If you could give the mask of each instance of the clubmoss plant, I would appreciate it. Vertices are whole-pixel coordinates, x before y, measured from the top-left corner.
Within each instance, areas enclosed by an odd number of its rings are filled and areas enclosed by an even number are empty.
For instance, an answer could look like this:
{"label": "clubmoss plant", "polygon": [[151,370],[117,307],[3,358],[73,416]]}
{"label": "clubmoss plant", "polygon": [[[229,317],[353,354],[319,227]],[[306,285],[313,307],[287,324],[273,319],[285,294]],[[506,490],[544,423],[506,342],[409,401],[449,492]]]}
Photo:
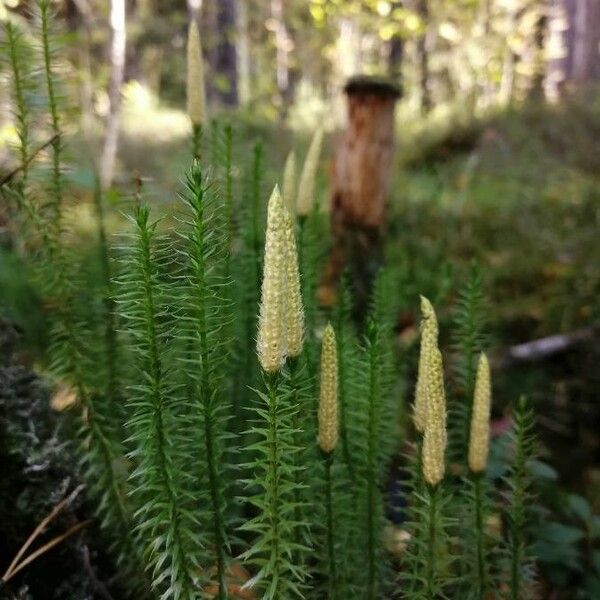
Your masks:
{"label": "clubmoss plant", "polygon": [[405,581],[408,590],[406,598],[437,598],[442,596],[448,583],[445,579],[446,571],[449,567],[448,550],[448,534],[449,522],[446,512],[450,498],[444,486],[445,456],[447,442],[446,421],[446,405],[442,356],[437,344],[437,320],[431,303],[421,296],[422,331],[427,334],[421,337],[421,352],[419,364],[420,396],[416,393],[414,402],[423,401],[422,412],[414,411],[422,417],[423,433],[423,441],[420,447],[421,475],[413,474],[411,516],[411,539],[409,543]]}
{"label": "clubmoss plant", "polygon": [[337,445],[339,428],[338,419],[338,369],[337,350],[335,332],[332,326],[328,324],[324,332],[322,342],[320,388],[318,423],[318,441],[320,449],[326,454],[331,454]]}
{"label": "clubmoss plant", "polygon": [[257,352],[259,361],[262,368],[266,373],[275,373],[281,369],[287,356],[288,327],[287,298],[289,240],[286,237],[286,218],[284,205],[277,185],[273,190],[268,206],[267,231],[266,229],[264,268],[259,317],[257,341]]}
{"label": "clubmoss plant", "polygon": [[286,159],[283,174],[283,181],[282,192],[285,204],[292,216],[295,217],[296,213],[297,176],[296,169],[296,156],[294,150],[291,150]]}
{"label": "clubmoss plant", "polygon": [[19,183],[20,193],[16,195],[20,205],[30,213],[33,209],[26,191],[29,177],[29,160],[31,152],[31,121],[32,117],[29,97],[33,86],[31,69],[32,61],[32,52],[22,33],[11,20],[7,19],[3,26],[6,38],[4,55],[8,58],[11,76],[18,143],[18,152],[21,165],[21,178]]}
{"label": "clubmoss plant", "polygon": [[48,226],[55,230],[51,238],[59,237],[62,224],[63,202],[63,179],[61,169],[63,147],[58,98],[56,89],[57,85],[57,79],[53,71],[55,49],[50,31],[51,12],[51,4],[49,0],[38,0],[40,22],[44,77],[47,96],[47,102],[52,136],[51,149],[51,158],[52,164],[47,209],[49,213],[48,218]]}
{"label": "clubmoss plant", "polygon": [[489,450],[491,393],[490,366],[486,355],[482,353],[479,358],[473,401],[473,405],[471,421],[470,438],[468,459],[471,472],[476,473],[480,473],[484,471],[486,467]]}
{"label": "clubmoss plant", "polygon": [[383,567],[383,556],[381,550],[383,534],[383,501],[380,490],[381,480],[381,472],[378,463],[380,443],[381,407],[382,396],[380,362],[380,331],[377,323],[371,322],[368,327],[366,342],[366,353],[368,361],[367,430],[367,448],[365,470],[362,476],[366,478],[365,487],[365,494],[363,506],[366,530],[366,580],[365,599],[372,600],[378,598],[381,592],[381,575]]}
{"label": "clubmoss plant", "polygon": [[193,147],[193,153],[195,157],[199,158],[202,135],[202,129],[206,121],[206,106],[204,72],[202,49],[198,27],[194,18],[189,23],[187,46],[187,111],[191,121],[193,131],[192,135]]}
{"label": "clubmoss plant", "polygon": [[216,598],[227,598],[227,576],[231,555],[230,539],[233,526],[230,518],[231,510],[226,501],[231,475],[227,461],[226,446],[236,441],[228,433],[228,421],[232,413],[226,378],[230,362],[230,344],[224,332],[232,318],[228,290],[230,282],[226,275],[227,241],[217,234],[223,227],[223,210],[209,182],[203,178],[200,166],[196,160],[190,169],[183,198],[189,211],[183,236],[184,246],[183,296],[186,300],[182,319],[178,320],[179,337],[189,336],[191,351],[187,348],[183,366],[193,384],[192,401],[193,405],[190,441],[195,439],[194,431],[201,431],[202,449],[197,449],[200,480],[194,494],[202,524],[209,533],[201,561],[207,571],[214,566],[217,591]]}
{"label": "clubmoss plant", "polygon": [[157,243],[158,222],[151,222],[149,208],[140,201],[132,219],[134,227],[133,244],[124,256],[122,290],[120,298],[121,310],[132,346],[136,376],[129,390],[129,420],[130,442],[134,448],[130,455],[135,467],[131,477],[132,499],[136,506],[136,522],[155,590],[175,600],[189,600],[197,597],[199,566],[197,558],[200,541],[197,518],[192,516],[193,504],[189,495],[192,473],[181,469],[182,465],[193,464],[193,452],[196,446],[185,434],[191,429],[186,421],[189,414],[180,404],[181,396],[174,390],[172,374],[169,369],[169,358],[165,326],[161,319],[164,312],[166,295],[160,273],[165,267],[165,257]]}
{"label": "clubmoss plant", "polygon": [[335,319],[339,381],[338,386],[339,408],[339,432],[341,445],[340,449],[351,481],[354,483],[356,478],[355,468],[356,462],[354,458],[350,440],[352,423],[352,402],[353,398],[350,377],[353,371],[352,364],[356,362],[356,338],[351,318],[351,299],[346,277],[344,277],[341,284]]}
{"label": "clubmoss plant", "polygon": [[107,237],[104,200],[99,178],[95,177],[94,202],[96,213],[96,217],[100,265],[102,278],[103,336],[104,343],[102,363],[105,367],[102,374],[104,382],[103,391],[104,401],[107,405],[107,415],[110,419],[112,429],[119,440],[124,440],[123,432],[126,415],[123,404],[123,379],[120,365],[121,353],[121,342],[118,331],[117,310],[115,299],[114,272],[111,250]]}
{"label": "clubmoss plant", "polygon": [[468,454],[471,419],[471,410],[476,378],[478,357],[488,346],[488,337],[486,333],[485,302],[483,291],[483,279],[480,269],[473,265],[466,286],[459,294],[454,316],[454,326],[452,332],[452,346],[455,359],[453,363],[453,384],[449,407],[449,428],[451,432],[449,452],[450,459],[463,466],[465,474],[468,469]]}
{"label": "clubmoss plant", "polygon": [[234,201],[233,178],[233,128],[231,124],[226,124],[224,128],[224,146],[223,150],[224,182],[225,224],[226,238],[226,255],[225,274],[228,278],[231,273],[231,257],[233,250],[233,243],[235,238]]}
{"label": "clubmoss plant", "polygon": [[492,564],[491,547],[492,540],[486,530],[486,522],[490,515],[490,504],[486,468],[489,449],[491,393],[490,367],[486,355],[482,353],[479,358],[473,402],[469,450],[469,463],[470,473],[469,478],[465,483],[465,493],[469,524],[465,529],[464,538],[469,545],[464,554],[467,573],[467,593],[469,597],[484,600],[492,591],[490,568]]}
{"label": "clubmoss plant", "polygon": [[[295,210],[298,220],[299,231],[298,240],[299,266],[303,283],[303,300],[306,312],[306,354],[309,373],[313,382],[317,378],[318,348],[315,335],[318,319],[318,307],[316,301],[316,291],[320,259],[325,247],[323,243],[325,239],[324,233],[321,228],[321,220],[318,206],[315,201],[316,179],[323,138],[323,131],[320,127],[313,135],[298,181],[298,186],[295,195]],[[316,390],[313,384],[312,396],[316,399]]]}
{"label": "clubmoss plant", "polygon": [[257,355],[264,374],[266,393],[258,392],[260,403],[255,410],[259,421],[253,430],[260,437],[253,447],[257,457],[249,466],[254,476],[248,483],[249,487],[258,489],[258,493],[248,500],[260,512],[241,526],[241,532],[253,532],[257,536],[242,558],[257,566],[257,573],[246,586],[261,588],[264,598],[273,599],[304,596],[302,590],[307,576],[305,566],[294,559],[302,548],[298,541],[297,531],[305,525],[296,520],[296,505],[301,486],[297,481],[296,472],[304,468],[296,465],[295,456],[300,449],[294,444],[295,431],[292,425],[298,409],[289,392],[284,394],[281,371],[287,355],[287,270],[289,259],[289,243],[286,239],[286,211],[277,186],[269,199],[265,246],[264,269],[257,340]]}
{"label": "clubmoss plant", "polygon": [[303,165],[298,184],[298,189],[296,197],[296,212],[300,218],[306,218],[311,212],[315,203],[315,184],[324,133],[323,128],[318,128],[315,132],[312,139]]}
{"label": "clubmoss plant", "polygon": [[535,577],[532,552],[528,535],[528,525],[531,521],[531,507],[533,495],[532,480],[528,470],[529,463],[535,457],[535,438],[533,434],[534,424],[533,414],[525,397],[521,397],[514,408],[514,422],[510,437],[510,441],[514,454],[510,470],[504,481],[507,487],[506,498],[508,502],[505,512],[508,524],[508,533],[505,550],[508,568],[508,592],[506,596],[512,600],[535,597],[534,590]]}
{"label": "clubmoss plant", "polygon": [[418,368],[418,373],[413,410],[413,416],[415,427],[418,432],[423,433],[425,429],[426,421],[427,399],[427,385],[432,367],[430,363],[431,357],[435,354],[433,350],[438,344],[438,339],[439,329],[435,312],[429,300],[421,295],[421,341]]}
{"label": "clubmoss plant", "polygon": [[336,547],[336,521],[338,517],[333,497],[334,493],[333,489],[332,472],[334,453],[338,440],[338,389],[339,388],[337,350],[335,331],[329,323],[324,332],[322,342],[318,423],[318,442],[324,465],[326,518],[327,574],[327,597],[333,599],[337,597],[338,581]]}
{"label": "clubmoss plant", "polygon": [[438,348],[433,348],[427,359],[429,366],[426,381],[426,412],[425,427],[423,437],[423,449],[422,460],[423,476],[426,483],[433,487],[437,486],[444,477],[445,469],[445,453],[447,440],[446,425],[446,404],[443,377],[443,370],[442,355]]}
{"label": "clubmoss plant", "polygon": [[[286,382],[289,389],[291,404],[298,407],[292,423],[294,430],[294,444],[299,450],[295,456],[296,509],[294,518],[299,523],[307,523],[307,517],[304,513],[312,508],[314,504],[311,497],[313,490],[310,485],[304,485],[302,479],[312,479],[313,473],[307,474],[307,467],[314,462],[314,445],[315,431],[314,420],[303,418],[302,407],[309,407],[314,404],[310,396],[310,383],[302,355],[304,345],[304,313],[294,222],[292,216],[284,204],[284,214],[283,231],[286,255],[285,259],[284,276],[286,289],[285,296],[285,319],[286,353],[288,360],[288,366]],[[306,553],[301,548],[311,544],[311,533],[309,528],[304,525],[297,528],[297,540],[298,551],[295,556],[298,563],[303,563],[306,559]]]}
{"label": "clubmoss plant", "polygon": [[304,339],[304,312],[297,252],[293,219],[288,210],[283,206],[284,220],[285,268],[284,266],[286,293],[286,313],[285,317],[286,353],[291,358],[299,357],[303,347]]}

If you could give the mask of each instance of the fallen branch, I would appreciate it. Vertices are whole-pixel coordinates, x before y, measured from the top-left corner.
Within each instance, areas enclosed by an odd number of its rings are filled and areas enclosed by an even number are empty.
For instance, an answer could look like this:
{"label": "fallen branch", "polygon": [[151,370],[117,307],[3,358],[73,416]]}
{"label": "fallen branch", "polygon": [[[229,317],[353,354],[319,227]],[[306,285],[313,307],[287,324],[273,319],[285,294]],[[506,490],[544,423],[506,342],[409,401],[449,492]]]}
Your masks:
{"label": "fallen branch", "polygon": [[580,329],[569,333],[553,335],[510,347],[495,360],[495,367],[502,369],[520,363],[540,360],[565,351],[577,344],[593,339],[598,333],[598,329],[594,327],[587,327],[589,328]]}

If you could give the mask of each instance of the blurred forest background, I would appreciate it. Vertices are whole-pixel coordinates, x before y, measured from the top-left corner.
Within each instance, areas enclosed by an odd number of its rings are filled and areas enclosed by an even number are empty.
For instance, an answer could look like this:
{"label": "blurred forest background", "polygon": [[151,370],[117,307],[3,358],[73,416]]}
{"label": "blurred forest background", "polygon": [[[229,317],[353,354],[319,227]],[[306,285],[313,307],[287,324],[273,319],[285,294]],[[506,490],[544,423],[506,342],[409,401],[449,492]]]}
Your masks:
{"label": "blurred forest background", "polygon": [[[265,153],[264,199],[280,175],[287,152],[293,145],[303,153],[315,128],[321,124],[327,132],[316,192],[324,210],[328,207],[330,163],[345,125],[346,103],[343,88],[349,76],[360,73],[387,77],[402,90],[396,106],[396,145],[387,216],[387,258],[399,271],[403,312],[397,316],[398,343],[406,352],[408,373],[415,370],[418,293],[426,294],[439,307],[443,339],[460,289],[464,289],[476,263],[483,279],[494,370],[494,416],[497,432],[505,425],[509,402],[523,392],[532,400],[539,423],[543,462],[538,465],[539,488],[544,507],[536,549],[551,598],[593,598],[600,578],[600,479],[599,404],[600,232],[600,0],[190,0],[186,3],[169,0],[59,0],[54,3],[62,47],[58,55],[66,122],[70,211],[83,263],[96,264],[93,214],[94,173],[98,172],[112,210],[107,221],[112,232],[122,228],[121,208],[139,180],[159,212],[173,202],[190,154],[190,124],[185,109],[185,43],[189,19],[198,19],[204,49],[209,117],[232,124],[240,161],[251,162],[253,141],[261,139]],[[0,351],[7,365],[41,362],[47,340],[43,299],[32,285],[17,229],[5,207],[0,210]],[[19,165],[9,57],[3,40],[0,68],[0,180]],[[26,531],[45,493],[54,489],[54,479],[72,468],[63,457],[47,463],[55,472],[37,471],[37,494],[25,485],[32,473],[17,474],[11,489],[20,489],[13,527]],[[34,461],[56,450],[56,415],[37,405],[20,409],[23,430],[38,422],[41,447],[26,441],[14,460]],[[47,401],[48,390],[11,366],[1,368],[0,418],[5,418],[16,389]],[[0,21],[10,20],[32,44],[35,38],[34,4],[26,0],[0,0]],[[32,148],[44,144],[50,136],[47,122],[32,127]],[[26,101],[36,105],[35,81],[25,81]],[[89,267],[90,286],[99,285],[97,267]],[[236,184],[246,175],[235,170]]]}

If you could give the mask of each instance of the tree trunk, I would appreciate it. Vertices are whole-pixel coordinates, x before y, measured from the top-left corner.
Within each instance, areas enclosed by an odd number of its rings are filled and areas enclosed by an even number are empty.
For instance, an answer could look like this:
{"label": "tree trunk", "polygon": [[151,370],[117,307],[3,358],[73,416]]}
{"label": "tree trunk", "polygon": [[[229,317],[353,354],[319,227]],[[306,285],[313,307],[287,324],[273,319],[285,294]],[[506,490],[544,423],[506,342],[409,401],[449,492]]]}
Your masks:
{"label": "tree trunk", "polygon": [[430,39],[429,28],[430,14],[428,0],[418,0],[417,7],[417,11],[423,23],[424,31],[417,41],[417,56],[419,72],[419,78],[421,98],[421,108],[424,113],[428,113],[432,107],[431,88],[429,62],[429,53]]}
{"label": "tree trunk", "polygon": [[91,134],[93,122],[93,88],[92,65],[91,47],[92,43],[92,33],[94,25],[94,18],[91,6],[87,0],[73,0],[73,4],[79,16],[73,24],[73,31],[76,35],[81,28],[79,43],[76,46],[77,59],[80,87],[81,119],[81,125],[84,138],[89,144],[91,138]]}
{"label": "tree trunk", "polygon": [[539,0],[538,5],[539,13],[535,24],[534,39],[533,76],[529,94],[529,98],[533,100],[539,100],[543,99],[544,91],[544,84],[546,53],[546,46],[548,23],[547,4],[546,0]]}
{"label": "tree trunk", "polygon": [[[226,106],[234,107],[238,105],[238,97],[237,54],[234,39],[236,28],[236,0],[214,0],[209,11],[205,11],[208,23],[208,28],[213,34],[208,55],[213,74],[208,80],[208,92],[210,97]],[[221,82],[217,86],[212,83],[217,81]]]}
{"label": "tree trunk", "polygon": [[402,67],[404,56],[404,41],[400,35],[394,35],[390,40],[388,44],[388,54],[387,58],[388,66],[388,76],[398,87],[402,87]]}
{"label": "tree trunk", "polygon": [[373,280],[381,263],[382,253],[382,232],[384,223],[385,207],[394,148],[394,107],[399,94],[398,88],[390,82],[366,77],[351,78],[346,86],[348,118],[347,129],[334,157],[331,180],[330,214],[333,239],[333,247],[319,295],[321,301],[326,304],[333,302],[337,282],[343,270],[348,268],[352,276],[352,282],[357,300],[356,306],[360,315],[367,307]]}
{"label": "tree trunk", "polygon": [[[504,52],[502,72],[499,94],[501,101],[506,104],[510,104],[513,99],[515,83],[515,76],[517,60],[518,58],[511,45],[510,35],[506,42]],[[518,15],[515,7],[510,7],[508,16],[509,24],[509,31],[515,31],[518,21]]]}
{"label": "tree trunk", "polygon": [[276,81],[280,99],[280,116],[285,117],[290,100],[289,94],[290,86],[290,77],[288,59],[290,40],[284,19],[283,4],[282,0],[271,0],[271,17],[273,21],[273,27],[275,40],[276,60]]}
{"label": "tree trunk", "polygon": [[126,49],[126,27],[125,0],[111,0],[110,26],[112,34],[110,54],[109,111],[107,120],[104,144],[100,167],[100,180],[103,188],[109,187],[113,181],[118,141],[121,106],[121,91],[124,73]]}
{"label": "tree trunk", "polygon": [[251,96],[250,77],[250,51],[248,5],[247,0],[237,0],[236,7],[236,41],[237,63],[238,67],[237,71],[238,77],[237,85],[240,105],[246,105],[249,101]]}
{"label": "tree trunk", "polygon": [[549,100],[558,100],[567,91],[580,89],[600,79],[600,0],[553,0],[551,5],[548,25],[550,40],[549,52],[550,59],[547,65],[546,84],[546,92]]}
{"label": "tree trunk", "polygon": [[566,32],[567,52],[565,63],[565,81],[570,83],[574,86],[580,87],[600,78],[600,0],[566,0],[565,4],[568,24],[569,28]]}

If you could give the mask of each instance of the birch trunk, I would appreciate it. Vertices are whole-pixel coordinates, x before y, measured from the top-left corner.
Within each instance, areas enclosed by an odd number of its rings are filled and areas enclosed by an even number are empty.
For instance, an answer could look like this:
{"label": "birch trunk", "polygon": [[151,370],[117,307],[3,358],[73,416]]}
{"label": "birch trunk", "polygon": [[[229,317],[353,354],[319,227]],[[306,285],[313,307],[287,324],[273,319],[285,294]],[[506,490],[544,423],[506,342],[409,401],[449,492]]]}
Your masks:
{"label": "birch trunk", "polygon": [[112,31],[110,54],[109,111],[106,127],[103,151],[101,156],[100,173],[100,178],[103,189],[109,187],[113,181],[118,143],[121,106],[121,91],[124,75],[126,48],[126,23],[125,0],[111,0],[110,25]]}

